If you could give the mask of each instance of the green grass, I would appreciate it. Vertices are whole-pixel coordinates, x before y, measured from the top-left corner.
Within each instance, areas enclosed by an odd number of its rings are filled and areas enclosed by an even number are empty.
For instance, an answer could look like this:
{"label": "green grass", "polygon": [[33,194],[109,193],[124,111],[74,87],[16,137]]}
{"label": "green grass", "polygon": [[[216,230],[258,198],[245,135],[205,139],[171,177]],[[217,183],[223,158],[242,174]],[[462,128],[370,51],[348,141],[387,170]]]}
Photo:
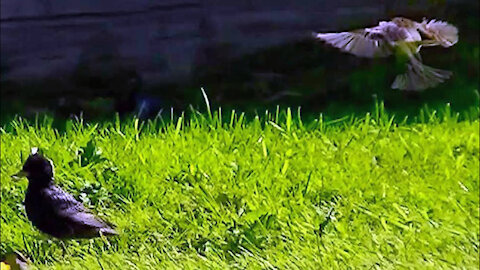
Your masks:
{"label": "green grass", "polygon": [[[462,267],[468,269],[477,268],[479,263],[479,133],[478,106],[463,114],[452,113],[448,106],[438,112],[425,110],[408,120],[393,118],[379,106],[371,114],[328,121],[321,115],[314,120],[302,122],[297,111],[280,110],[247,120],[243,114],[217,111],[203,114],[194,111],[188,116],[144,122],[136,120],[89,124],[78,121],[67,122],[62,132],[51,127],[53,119],[47,118],[28,123],[20,119],[8,123],[1,130],[1,254],[14,249],[27,254],[39,269],[78,269],[249,268],[310,269],[349,268],[380,269],[403,268],[432,269]],[[27,182],[12,182],[9,176],[19,170],[32,146],[38,146],[56,164],[56,181],[101,216],[116,224],[121,235],[104,241],[100,239],[64,242],[68,253],[63,254],[61,246],[33,228],[27,219],[22,204]]]}

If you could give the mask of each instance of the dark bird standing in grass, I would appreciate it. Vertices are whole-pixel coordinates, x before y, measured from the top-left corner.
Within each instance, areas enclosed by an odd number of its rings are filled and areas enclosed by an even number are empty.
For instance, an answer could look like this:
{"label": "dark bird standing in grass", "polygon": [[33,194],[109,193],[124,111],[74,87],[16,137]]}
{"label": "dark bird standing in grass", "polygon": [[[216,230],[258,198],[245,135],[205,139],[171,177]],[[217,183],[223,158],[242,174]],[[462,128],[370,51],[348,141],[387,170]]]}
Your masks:
{"label": "dark bird standing in grass", "polygon": [[345,32],[333,33],[315,33],[314,36],[339,49],[357,56],[370,58],[377,57],[386,57],[390,55],[396,55],[407,59],[406,72],[397,76],[391,87],[394,89],[419,91],[428,88],[433,87],[443,82],[451,76],[451,72],[444,70],[433,68],[422,64],[422,60],[420,56],[420,47],[435,46],[450,47],[457,43],[458,39],[458,29],[454,26],[442,21],[424,19],[421,23],[405,18],[397,17],[389,21],[381,21],[378,26]]}
{"label": "dark bird standing in grass", "polygon": [[77,201],[73,196],[63,190],[54,184],[54,169],[52,161],[39,154],[34,147],[31,154],[26,161],[21,171],[13,177],[27,177],[29,182],[25,199],[25,207],[28,219],[41,231],[54,237],[63,239],[74,238],[91,238],[103,235],[116,235],[117,233],[112,227],[88,211],[81,202]]}

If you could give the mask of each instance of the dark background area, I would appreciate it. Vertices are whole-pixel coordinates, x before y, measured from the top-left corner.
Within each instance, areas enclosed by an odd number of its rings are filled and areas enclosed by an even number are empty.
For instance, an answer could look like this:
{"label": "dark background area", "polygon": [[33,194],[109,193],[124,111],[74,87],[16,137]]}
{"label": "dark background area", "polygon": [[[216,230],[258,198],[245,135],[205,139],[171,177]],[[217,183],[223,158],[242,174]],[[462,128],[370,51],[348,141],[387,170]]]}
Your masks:
{"label": "dark background area", "polygon": [[[460,111],[479,105],[479,1],[449,1],[445,0],[405,1],[162,1],[162,5],[155,5],[148,1],[120,2],[113,6],[105,1],[89,2],[26,1],[21,3],[10,0],[1,3],[1,124],[5,124],[17,115],[28,118],[38,113],[52,115],[57,119],[65,119],[81,113],[87,120],[100,120],[111,119],[117,111],[122,116],[154,117],[161,111],[167,115],[173,107],[175,112],[186,111],[191,103],[195,108],[205,108],[200,87],[204,87],[213,106],[227,110],[234,109],[252,114],[275,109],[277,105],[294,107],[301,106],[304,115],[323,113],[331,117],[368,112],[377,100],[383,101],[388,110],[401,116],[415,113],[425,106],[435,109],[450,103],[454,110]],[[339,31],[371,26],[395,16],[402,16],[420,21],[424,17],[445,20],[459,28],[460,41],[452,48],[422,48],[422,56],[426,65],[453,71],[454,75],[448,82],[426,91],[412,93],[389,89],[397,72],[393,59],[362,59],[341,52],[312,39],[310,31]]]}

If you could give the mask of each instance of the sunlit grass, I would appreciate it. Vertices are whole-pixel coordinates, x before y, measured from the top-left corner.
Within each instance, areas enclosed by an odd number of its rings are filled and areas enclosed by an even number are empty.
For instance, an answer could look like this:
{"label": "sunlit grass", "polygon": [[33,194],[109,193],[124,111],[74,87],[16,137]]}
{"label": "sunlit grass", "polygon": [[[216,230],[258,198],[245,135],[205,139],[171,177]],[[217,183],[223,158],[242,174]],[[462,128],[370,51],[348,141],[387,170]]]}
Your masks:
{"label": "sunlit grass", "polygon": [[[186,117],[168,116],[145,122],[136,120],[88,125],[80,120],[67,122],[64,132],[51,128],[52,118],[41,118],[29,123],[18,119],[1,128],[1,254],[16,249],[28,255],[36,266],[45,269],[102,269],[223,268],[227,267],[250,268],[338,269],[350,266],[369,269],[407,268],[478,267],[479,219],[479,133],[478,108],[458,114],[450,111],[448,106],[440,112],[424,110],[418,115],[409,119],[397,119],[385,112],[381,103],[373,112],[362,117],[349,117],[328,121],[320,114],[314,121],[302,122],[300,110],[276,110],[248,120],[244,114],[219,110],[202,113],[192,110]],[[66,241],[67,253],[63,255],[62,246],[34,229],[27,219],[22,204],[27,182],[12,182],[9,176],[19,170],[32,146],[37,146],[55,163],[57,183],[80,199],[95,212],[117,225],[120,236],[102,240]]]}

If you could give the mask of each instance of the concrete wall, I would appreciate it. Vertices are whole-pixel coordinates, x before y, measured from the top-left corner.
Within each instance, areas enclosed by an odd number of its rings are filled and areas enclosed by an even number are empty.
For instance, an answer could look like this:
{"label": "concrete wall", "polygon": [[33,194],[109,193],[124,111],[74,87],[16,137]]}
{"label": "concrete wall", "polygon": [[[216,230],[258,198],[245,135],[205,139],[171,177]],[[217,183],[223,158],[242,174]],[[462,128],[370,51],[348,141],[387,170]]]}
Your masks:
{"label": "concrete wall", "polygon": [[415,8],[421,11],[425,3],[408,6],[407,1],[373,0],[241,0],[234,1],[220,0],[164,0],[160,1],[140,0],[130,1],[82,0],[2,0],[1,5],[1,50],[2,80],[27,80],[57,77],[69,77],[79,66],[94,65],[93,72],[105,72],[119,66],[126,66],[137,71],[146,83],[178,80],[188,77],[194,66],[202,65],[215,60],[207,52],[212,51],[221,57],[231,57],[254,51],[260,48],[307,38],[311,31],[336,30],[352,25],[374,24],[380,19],[388,18],[389,11],[399,14],[404,10]]}

